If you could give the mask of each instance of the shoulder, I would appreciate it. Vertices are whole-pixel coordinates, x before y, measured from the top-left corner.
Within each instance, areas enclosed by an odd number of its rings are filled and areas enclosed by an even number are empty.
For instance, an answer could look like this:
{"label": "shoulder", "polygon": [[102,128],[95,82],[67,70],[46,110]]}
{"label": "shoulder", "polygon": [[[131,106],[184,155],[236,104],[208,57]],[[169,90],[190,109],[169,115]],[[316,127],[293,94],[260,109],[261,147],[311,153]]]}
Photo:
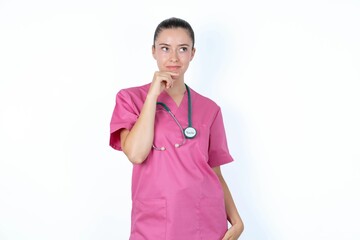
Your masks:
{"label": "shoulder", "polygon": [[191,95],[192,99],[194,99],[192,103],[194,105],[192,106],[197,106],[197,107],[202,109],[205,111],[216,112],[220,110],[220,106],[213,100],[208,97],[205,96],[192,89],[191,90]]}
{"label": "shoulder", "polygon": [[196,121],[206,125],[212,125],[215,120],[221,113],[221,109],[219,105],[213,100],[191,89],[192,105],[192,113],[194,118],[194,122]]}
{"label": "shoulder", "polygon": [[146,98],[148,90],[149,90],[150,84],[146,84],[144,85],[126,88],[121,89],[117,94],[116,97],[118,100],[127,102],[131,102],[137,105],[142,105]]}
{"label": "shoulder", "polygon": [[135,111],[139,111],[142,107],[146,98],[147,93],[150,86],[150,84],[146,84],[140,86],[125,88],[119,90],[116,96],[116,100],[117,104],[123,106],[127,106],[133,109],[138,109]]}
{"label": "shoulder", "polygon": [[150,85],[149,82],[148,84],[126,88],[124,88],[118,91],[117,95],[122,95],[133,96],[138,97],[143,95],[147,96],[146,95],[149,89]]}

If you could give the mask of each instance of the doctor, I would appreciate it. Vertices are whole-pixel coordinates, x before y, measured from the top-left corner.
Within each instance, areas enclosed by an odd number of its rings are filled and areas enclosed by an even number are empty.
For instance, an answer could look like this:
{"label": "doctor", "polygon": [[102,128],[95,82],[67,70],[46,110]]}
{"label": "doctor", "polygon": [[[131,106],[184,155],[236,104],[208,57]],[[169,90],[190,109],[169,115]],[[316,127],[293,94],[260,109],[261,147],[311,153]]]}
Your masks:
{"label": "doctor", "polygon": [[[132,189],[131,240],[233,240],[238,239],[243,230],[244,226],[221,172],[220,166],[233,161],[228,149],[221,111],[220,107],[213,101],[201,95],[186,85],[184,81],[184,76],[195,53],[194,43],[195,39],[193,30],[189,23],[179,18],[170,18],[161,22],[155,30],[152,54],[158,65],[158,70],[154,74],[152,82],[144,85],[120,90],[116,97],[116,103],[110,125],[110,144],[114,149],[123,151],[133,165]],[[232,225],[228,229],[228,222]]]}

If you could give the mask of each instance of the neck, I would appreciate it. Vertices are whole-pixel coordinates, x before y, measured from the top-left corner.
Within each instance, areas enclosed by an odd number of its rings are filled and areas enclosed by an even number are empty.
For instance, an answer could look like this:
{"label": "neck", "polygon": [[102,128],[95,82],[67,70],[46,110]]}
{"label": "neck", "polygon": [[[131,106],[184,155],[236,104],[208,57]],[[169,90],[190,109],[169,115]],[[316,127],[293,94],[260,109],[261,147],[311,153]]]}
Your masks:
{"label": "neck", "polygon": [[175,96],[182,95],[186,92],[186,88],[185,85],[183,81],[179,81],[175,80],[176,81],[173,86],[174,87],[172,87],[168,89],[166,89],[166,92],[171,96]]}

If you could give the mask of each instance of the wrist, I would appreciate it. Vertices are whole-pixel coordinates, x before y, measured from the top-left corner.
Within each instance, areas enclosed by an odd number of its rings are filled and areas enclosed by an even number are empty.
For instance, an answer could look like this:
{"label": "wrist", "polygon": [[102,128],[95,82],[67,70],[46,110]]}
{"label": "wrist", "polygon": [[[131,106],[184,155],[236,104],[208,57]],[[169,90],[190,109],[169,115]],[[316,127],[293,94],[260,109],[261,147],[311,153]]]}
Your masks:
{"label": "wrist", "polygon": [[146,97],[146,100],[144,101],[149,102],[155,102],[155,104],[159,95],[158,94],[154,94],[149,92]]}

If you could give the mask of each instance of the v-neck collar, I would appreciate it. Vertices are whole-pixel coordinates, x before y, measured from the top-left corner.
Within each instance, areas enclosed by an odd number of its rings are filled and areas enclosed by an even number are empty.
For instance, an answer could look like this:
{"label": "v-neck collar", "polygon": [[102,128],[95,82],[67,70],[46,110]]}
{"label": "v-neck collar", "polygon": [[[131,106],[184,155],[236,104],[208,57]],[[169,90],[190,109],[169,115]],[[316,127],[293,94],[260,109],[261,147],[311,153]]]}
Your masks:
{"label": "v-neck collar", "polygon": [[187,110],[188,100],[188,96],[189,92],[187,91],[185,91],[184,95],[183,95],[179,105],[179,107],[176,103],[172,97],[165,91],[163,91],[159,96],[157,100],[158,102],[162,102],[166,104],[169,107],[171,112],[172,112],[175,116],[177,112],[185,107],[185,110]]}

